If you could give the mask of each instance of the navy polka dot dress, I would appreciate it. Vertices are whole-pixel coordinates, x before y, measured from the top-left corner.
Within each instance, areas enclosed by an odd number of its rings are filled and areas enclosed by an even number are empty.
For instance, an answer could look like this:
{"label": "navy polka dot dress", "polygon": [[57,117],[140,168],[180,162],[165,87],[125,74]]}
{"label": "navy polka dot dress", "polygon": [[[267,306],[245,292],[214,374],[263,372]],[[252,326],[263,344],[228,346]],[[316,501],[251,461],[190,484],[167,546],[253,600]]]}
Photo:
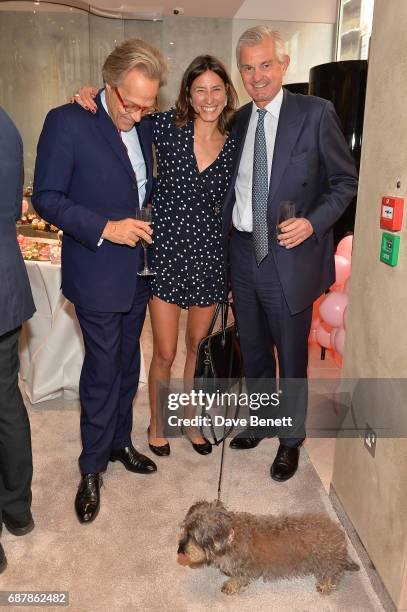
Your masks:
{"label": "navy polka dot dress", "polygon": [[182,128],[175,127],[175,111],[154,114],[154,139],[157,155],[157,185],[153,198],[154,207],[152,265],[157,274],[152,280],[152,293],[165,301],[187,308],[193,305],[206,306],[224,300],[226,295],[224,262],[221,237],[222,201],[231,180],[233,155],[235,143],[232,137],[228,137],[217,159],[200,174],[193,150],[193,121]]}

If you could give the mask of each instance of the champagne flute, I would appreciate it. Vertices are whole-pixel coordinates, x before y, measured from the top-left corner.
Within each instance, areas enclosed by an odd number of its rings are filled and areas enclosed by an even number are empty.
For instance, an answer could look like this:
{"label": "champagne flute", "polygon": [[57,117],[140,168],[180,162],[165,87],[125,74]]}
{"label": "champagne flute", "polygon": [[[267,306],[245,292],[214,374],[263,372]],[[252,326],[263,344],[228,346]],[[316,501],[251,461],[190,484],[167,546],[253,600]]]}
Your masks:
{"label": "champagne flute", "polygon": [[[141,241],[144,252],[144,269],[136,273],[138,275],[143,277],[156,275],[156,271],[153,270],[148,266],[147,249],[149,245],[144,239],[140,239]],[[152,218],[152,212],[153,208],[151,205],[147,205],[147,206],[137,209],[135,218],[144,222],[151,226]]]}
{"label": "champagne flute", "polygon": [[296,206],[295,202],[291,201],[281,201],[279,205],[278,221],[276,227],[276,236],[279,235],[280,231],[279,225],[285,221],[289,219],[295,218]]}

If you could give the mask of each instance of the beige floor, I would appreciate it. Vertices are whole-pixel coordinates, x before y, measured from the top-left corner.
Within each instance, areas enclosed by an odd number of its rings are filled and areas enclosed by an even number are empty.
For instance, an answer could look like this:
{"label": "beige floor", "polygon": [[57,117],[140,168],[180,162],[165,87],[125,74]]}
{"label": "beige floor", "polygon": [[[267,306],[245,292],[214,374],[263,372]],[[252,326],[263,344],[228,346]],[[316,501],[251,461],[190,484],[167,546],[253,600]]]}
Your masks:
{"label": "beige floor", "polygon": [[[334,520],[338,520],[327,495],[332,469],[334,441],[324,439],[309,439],[301,455],[298,474],[286,483],[276,483],[270,479],[269,468],[278,444],[277,440],[266,440],[252,451],[236,452],[225,445],[223,455],[219,446],[206,458],[195,453],[185,438],[171,440],[171,456],[157,460],[158,472],[150,476],[130,475],[119,463],[109,464],[105,474],[100,514],[93,524],[85,526],[78,523],[72,506],[79,478],[77,458],[80,451],[78,402],[49,402],[43,406],[28,407],[31,421],[34,463],[33,506],[36,528],[27,537],[17,538],[3,530],[2,540],[10,565],[0,578],[0,590],[42,591],[46,590],[69,591],[72,612],[197,612],[266,610],[272,612],[349,612],[381,612],[383,608],[373,590],[365,570],[345,575],[337,590],[325,599],[316,592],[314,578],[310,577],[266,583],[258,580],[236,598],[223,595],[219,590],[224,579],[213,567],[192,571],[176,563],[178,527],[189,506],[198,499],[215,499],[218,494],[219,475],[223,474],[219,498],[233,510],[269,514],[308,512],[326,513]],[[135,400],[133,441],[140,451],[150,455],[146,439],[148,419],[148,393],[145,385],[139,391]],[[338,378],[339,372],[330,356],[321,363],[317,347],[311,347],[310,374],[315,378]],[[186,320],[183,315],[178,357],[172,374],[180,378],[185,353],[182,338]],[[151,356],[151,334],[148,320],[143,333],[142,344],[147,367]],[[349,555],[357,561],[357,553],[349,541]]]}

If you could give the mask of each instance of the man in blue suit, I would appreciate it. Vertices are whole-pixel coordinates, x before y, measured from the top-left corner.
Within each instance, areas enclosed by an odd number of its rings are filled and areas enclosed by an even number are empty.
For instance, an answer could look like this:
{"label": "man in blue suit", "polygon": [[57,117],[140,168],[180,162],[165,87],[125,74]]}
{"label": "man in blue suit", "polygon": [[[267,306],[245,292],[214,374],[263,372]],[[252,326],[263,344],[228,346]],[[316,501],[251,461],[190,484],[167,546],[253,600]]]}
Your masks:
{"label": "man in blue suit", "polygon": [[[31,496],[32,462],[30,426],[26,409],[18,385],[19,358],[18,353],[18,342],[22,323],[34,314],[35,308],[25,266],[16,237],[16,221],[21,215],[23,180],[23,147],[21,138],[15,126],[4,110],[0,108],[0,532],[3,522],[9,532],[15,535],[24,535],[33,529],[34,525],[31,513]],[[7,560],[0,544],[0,573],[5,569]]]}
{"label": "man in blue suit", "polygon": [[97,97],[98,111],[92,114],[77,105],[66,105],[52,110],[47,116],[39,142],[35,174],[33,204],[41,216],[63,230],[62,263],[62,293],[74,303],[84,339],[85,353],[80,382],[82,452],[78,461],[82,475],[75,501],[75,507],[80,522],[87,523],[96,518],[100,505],[101,472],[106,469],[108,461],[120,460],[128,471],[147,474],[157,471],[154,462],[137,452],[131,443],[132,403],[137,390],[140,366],[139,338],[143,326],[149,294],[148,280],[136,275],[142,267],[142,250],[140,238],[151,244],[151,229],[147,224],[134,218],[137,209],[149,201],[152,185],[152,123],[142,117],[154,111],[158,89],[165,79],[166,65],[160,52],[144,41],[131,39],[116,47],[106,60],[103,67],[104,90]]}
{"label": "man in blue suit", "polygon": [[[282,80],[289,64],[282,39],[268,27],[258,26],[243,32],[237,47],[237,61],[244,85],[253,102],[242,107],[237,114],[235,132],[238,143],[234,177],[224,204],[223,221],[225,244],[232,225],[229,251],[232,289],[243,356],[246,379],[253,379],[257,391],[262,384],[260,379],[276,379],[275,348],[277,352],[280,384],[286,393],[281,396],[283,408],[289,406],[297,421],[293,428],[280,436],[280,445],[271,469],[271,477],[278,481],[289,480],[297,470],[300,446],[304,438],[304,423],[307,401],[307,384],[308,341],[314,300],[327,290],[335,280],[333,226],[357,192],[357,174],[332,103],[319,98],[292,94],[282,89]],[[242,432],[232,439],[230,446],[235,449],[255,448],[264,436],[253,428]],[[296,202],[296,216],[280,224],[277,232],[280,203],[284,201]],[[301,379],[296,386],[284,386],[284,379]]]}

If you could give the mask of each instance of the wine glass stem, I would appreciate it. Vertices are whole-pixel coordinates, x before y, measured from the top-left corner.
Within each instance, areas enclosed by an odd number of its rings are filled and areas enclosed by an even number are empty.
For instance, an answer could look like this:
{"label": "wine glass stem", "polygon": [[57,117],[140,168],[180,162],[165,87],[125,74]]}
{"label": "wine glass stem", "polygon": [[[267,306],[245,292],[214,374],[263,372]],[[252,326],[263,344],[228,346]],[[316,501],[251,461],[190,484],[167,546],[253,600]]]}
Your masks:
{"label": "wine glass stem", "polygon": [[147,270],[148,268],[147,252],[147,248],[143,243],[144,257],[144,269]]}

